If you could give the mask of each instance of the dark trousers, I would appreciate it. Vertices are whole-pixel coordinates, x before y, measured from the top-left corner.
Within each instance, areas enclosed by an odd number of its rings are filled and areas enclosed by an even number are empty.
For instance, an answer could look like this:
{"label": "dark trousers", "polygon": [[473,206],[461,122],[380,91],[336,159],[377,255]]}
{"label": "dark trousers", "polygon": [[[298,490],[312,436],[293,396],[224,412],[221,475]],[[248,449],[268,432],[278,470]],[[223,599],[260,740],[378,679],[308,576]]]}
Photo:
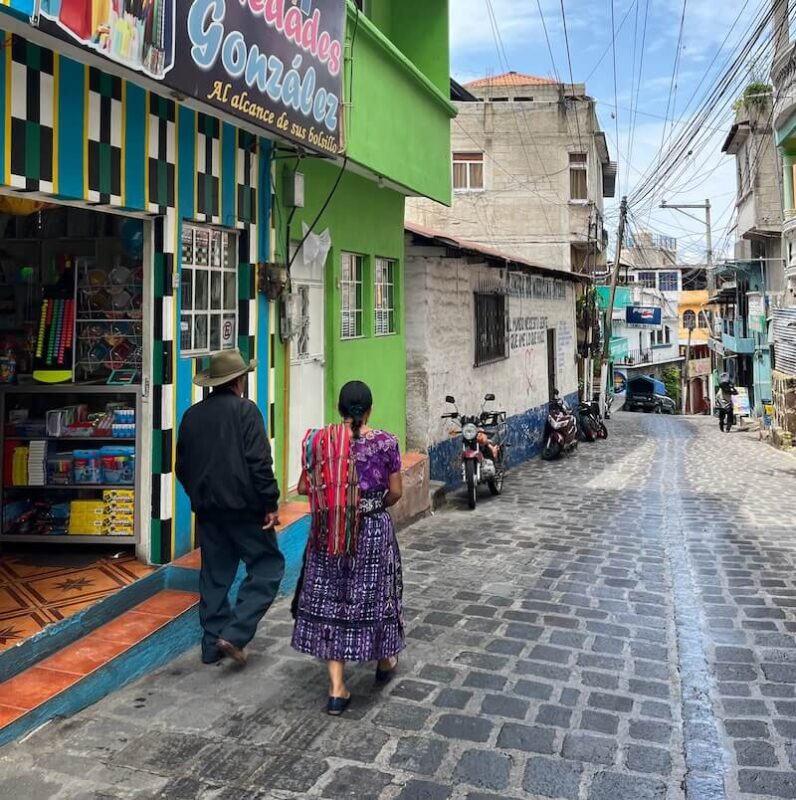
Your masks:
{"label": "dark trousers", "polygon": [[[221,521],[202,518],[197,521],[202,557],[200,580],[200,620],[204,633],[202,645],[203,658],[211,659],[219,654],[215,644],[220,637],[241,648],[248,644],[254,636],[260,621],[276,597],[284,571],[284,558],[277,545],[275,530],[263,531],[261,523],[237,520]],[[235,578],[241,561],[246,565],[246,576],[240,587],[234,609],[229,602],[228,595]]]}
{"label": "dark trousers", "polygon": [[719,408],[719,421],[721,431],[729,430],[735,421],[733,407],[729,407],[727,408]]}

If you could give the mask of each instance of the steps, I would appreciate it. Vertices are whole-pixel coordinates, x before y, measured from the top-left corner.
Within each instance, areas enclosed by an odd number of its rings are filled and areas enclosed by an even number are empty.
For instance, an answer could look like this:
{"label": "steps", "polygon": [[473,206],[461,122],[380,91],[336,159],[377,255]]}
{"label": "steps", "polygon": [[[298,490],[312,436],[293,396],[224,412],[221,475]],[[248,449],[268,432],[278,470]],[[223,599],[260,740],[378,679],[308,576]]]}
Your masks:
{"label": "steps", "polygon": [[134,607],[0,684],[0,747],[56,716],[68,716],[97,701],[113,690],[164,664],[198,640],[199,634],[198,619],[194,611],[198,603],[198,594],[190,591],[163,589]]}

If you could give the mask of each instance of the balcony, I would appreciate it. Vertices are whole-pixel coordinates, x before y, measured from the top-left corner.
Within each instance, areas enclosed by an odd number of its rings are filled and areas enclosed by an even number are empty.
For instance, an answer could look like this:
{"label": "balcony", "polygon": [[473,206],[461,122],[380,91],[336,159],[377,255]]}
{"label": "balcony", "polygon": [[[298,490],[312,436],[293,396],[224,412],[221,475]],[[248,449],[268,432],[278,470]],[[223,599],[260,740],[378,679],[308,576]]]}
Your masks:
{"label": "balcony", "polygon": [[742,324],[736,320],[729,319],[723,321],[722,343],[724,350],[740,354],[750,354],[755,352],[755,341],[753,337],[749,337]]}
{"label": "balcony", "polygon": [[671,345],[661,345],[663,346],[628,350],[625,356],[617,359],[617,363],[628,367],[636,367],[664,363],[681,360],[681,357],[673,352]]}

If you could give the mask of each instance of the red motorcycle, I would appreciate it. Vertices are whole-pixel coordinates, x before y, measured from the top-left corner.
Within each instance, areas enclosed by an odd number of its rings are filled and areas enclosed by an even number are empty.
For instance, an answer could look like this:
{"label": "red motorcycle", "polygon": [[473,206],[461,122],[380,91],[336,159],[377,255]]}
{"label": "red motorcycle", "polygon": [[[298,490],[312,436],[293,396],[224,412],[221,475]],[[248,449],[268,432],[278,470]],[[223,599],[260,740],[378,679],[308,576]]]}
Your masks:
{"label": "red motorcycle", "polygon": [[577,448],[579,439],[578,422],[576,417],[564,399],[563,400],[556,389],[553,398],[549,404],[547,421],[545,427],[542,454],[542,458],[546,460],[555,460],[564,452],[572,451]]}

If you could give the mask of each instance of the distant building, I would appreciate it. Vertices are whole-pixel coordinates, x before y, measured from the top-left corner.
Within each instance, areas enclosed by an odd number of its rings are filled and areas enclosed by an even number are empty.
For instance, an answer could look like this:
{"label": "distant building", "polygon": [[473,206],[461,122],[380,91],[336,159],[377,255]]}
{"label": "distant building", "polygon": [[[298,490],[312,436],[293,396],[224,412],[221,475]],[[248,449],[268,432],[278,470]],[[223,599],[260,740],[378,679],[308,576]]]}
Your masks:
{"label": "distant building", "polygon": [[594,103],[583,84],[564,84],[548,79],[512,72],[467,83],[464,87],[452,82],[451,98],[459,112],[451,127],[454,202],[450,209],[418,198],[407,203],[407,220],[552,268],[588,273],[604,267],[608,238],[604,225],[603,198],[614,196],[617,166],[610,160],[605,134],[601,131]]}

